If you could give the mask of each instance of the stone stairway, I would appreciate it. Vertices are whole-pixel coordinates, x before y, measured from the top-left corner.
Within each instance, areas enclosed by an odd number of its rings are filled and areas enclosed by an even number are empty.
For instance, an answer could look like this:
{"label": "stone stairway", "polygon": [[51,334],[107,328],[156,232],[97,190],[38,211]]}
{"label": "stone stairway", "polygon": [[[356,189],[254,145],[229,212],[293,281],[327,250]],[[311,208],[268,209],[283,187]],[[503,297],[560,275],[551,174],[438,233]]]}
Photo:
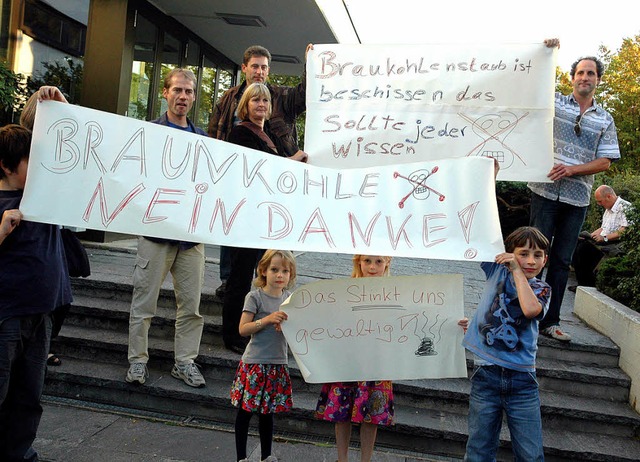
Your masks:
{"label": "stone stairway", "polygon": [[[240,356],[223,348],[221,340],[221,305],[210,286],[203,294],[201,309],[205,318],[205,327],[198,362],[207,381],[206,389],[194,389],[171,377],[170,372],[173,362],[173,294],[169,287],[162,290],[158,312],[150,331],[150,377],[144,386],[126,384],[128,320],[131,295],[129,255],[97,250],[91,253],[93,272],[91,279],[74,280],[74,304],[58,338],[53,341],[51,349],[62,357],[63,365],[48,370],[45,395],[179,416],[195,421],[200,420],[233,424],[236,412],[229,402],[229,390]],[[611,342],[583,325],[571,329],[575,339],[568,347],[548,338],[541,338],[538,356],[538,378],[540,383],[546,460],[551,461],[587,460],[600,461],[635,461],[640,459],[640,417],[627,403],[630,380],[618,367],[618,348]],[[394,381],[397,425],[379,430],[377,443],[380,447],[459,458],[464,454],[469,383],[466,379]],[[313,419],[313,413],[320,386],[303,382],[295,362],[291,358],[290,367],[294,390],[294,411],[276,416],[276,432],[302,439],[333,441],[333,425]],[[499,460],[511,460],[509,436],[504,425]],[[311,271],[300,277],[301,284],[322,276]],[[333,263],[316,263],[324,272]]]}

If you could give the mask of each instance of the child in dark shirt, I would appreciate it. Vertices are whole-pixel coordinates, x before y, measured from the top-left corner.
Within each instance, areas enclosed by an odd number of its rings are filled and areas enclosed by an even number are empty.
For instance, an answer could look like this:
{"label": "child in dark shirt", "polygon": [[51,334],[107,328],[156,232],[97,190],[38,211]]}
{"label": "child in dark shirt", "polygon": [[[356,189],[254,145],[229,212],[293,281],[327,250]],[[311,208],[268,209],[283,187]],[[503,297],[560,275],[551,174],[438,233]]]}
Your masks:
{"label": "child in dark shirt", "polygon": [[44,380],[51,329],[51,312],[54,308],[71,302],[71,289],[61,240],[59,227],[55,225],[24,221],[19,207],[26,181],[31,135],[29,130],[16,124],[0,128],[0,460],[37,460],[37,454],[31,446],[36,434],[42,412],[40,401]]}

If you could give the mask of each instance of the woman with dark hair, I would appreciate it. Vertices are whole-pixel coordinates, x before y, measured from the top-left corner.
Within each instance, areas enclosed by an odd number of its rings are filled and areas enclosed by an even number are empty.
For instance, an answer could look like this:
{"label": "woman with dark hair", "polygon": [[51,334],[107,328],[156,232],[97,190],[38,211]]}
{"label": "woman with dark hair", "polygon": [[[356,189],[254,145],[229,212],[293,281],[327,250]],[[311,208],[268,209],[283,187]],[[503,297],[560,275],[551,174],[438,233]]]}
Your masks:
{"label": "woman with dark hair", "polygon": [[[268,120],[272,112],[271,95],[267,86],[261,83],[253,83],[246,88],[239,102],[237,110],[237,118],[242,121],[233,128],[228,138],[228,142],[279,156],[288,157],[278,137],[271,135]],[[239,354],[243,354],[247,341],[239,334],[239,324],[245,297],[250,290],[254,272],[257,263],[264,253],[264,249],[254,249],[230,247],[230,274],[226,284],[223,307],[223,341],[226,348]],[[288,158],[306,163],[308,155],[300,150]]]}

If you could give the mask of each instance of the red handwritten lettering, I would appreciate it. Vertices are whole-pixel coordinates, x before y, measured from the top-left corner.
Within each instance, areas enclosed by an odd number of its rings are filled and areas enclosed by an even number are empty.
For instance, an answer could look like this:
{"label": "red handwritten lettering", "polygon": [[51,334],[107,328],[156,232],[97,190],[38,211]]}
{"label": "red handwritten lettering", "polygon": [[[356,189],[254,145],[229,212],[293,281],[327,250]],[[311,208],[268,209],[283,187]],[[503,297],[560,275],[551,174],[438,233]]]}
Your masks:
{"label": "red handwritten lettering", "polygon": [[184,196],[186,192],[185,190],[170,189],[164,188],[158,188],[154,194],[141,221],[145,224],[158,222],[166,220],[168,216],[151,216],[152,212],[156,205],[160,204],[165,205],[176,205],[180,204],[180,201],[175,199],[159,199],[163,195],[173,195]]}
{"label": "red handwritten lettering", "polygon": [[[132,160],[140,163],[140,174],[146,177],[146,160],[145,135],[144,128],[140,128],[134,133],[119,153],[111,167],[111,172],[115,172],[117,169],[121,161],[126,160]],[[138,155],[128,155],[127,153],[132,147],[136,143],[138,151]]]}
{"label": "red handwritten lettering", "polygon": [[[267,236],[263,236],[263,238],[271,240],[281,239],[289,235],[293,229],[293,217],[285,207],[280,204],[273,202],[261,202],[258,207],[266,206],[268,211],[268,232]],[[274,214],[280,217],[283,223],[279,230],[274,230]]]}
{"label": "red handwritten lettering", "polygon": [[140,193],[145,189],[144,185],[141,183],[132,189],[121,201],[111,214],[108,213],[108,207],[106,201],[106,195],[104,190],[104,186],[102,178],[100,178],[97,186],[87,206],[83,215],[83,220],[88,223],[96,197],[100,197],[100,208],[102,225],[107,228],[110,224],[127,205]]}
{"label": "red handwritten lettering", "polygon": [[[326,223],[319,208],[316,208],[307,222],[299,238],[299,242],[305,242],[307,235],[311,233],[320,233],[324,235],[327,243],[331,248],[335,247],[335,243],[333,239]],[[319,227],[313,227],[312,224],[317,221],[319,223]]]}

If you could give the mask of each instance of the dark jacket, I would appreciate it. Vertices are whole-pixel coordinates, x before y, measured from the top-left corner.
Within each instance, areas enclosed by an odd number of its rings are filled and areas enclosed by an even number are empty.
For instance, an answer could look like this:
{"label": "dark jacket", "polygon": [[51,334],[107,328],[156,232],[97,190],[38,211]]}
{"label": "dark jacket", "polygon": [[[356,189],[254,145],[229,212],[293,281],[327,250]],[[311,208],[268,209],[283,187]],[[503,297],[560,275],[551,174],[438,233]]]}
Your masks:
{"label": "dark jacket", "polygon": [[[7,319],[17,317],[48,313],[60,306],[71,303],[72,299],[70,283],[59,226],[50,224],[22,220],[19,225],[10,233],[0,245],[0,324]],[[0,218],[6,210],[19,208],[23,195],[22,190],[0,190]],[[5,337],[4,342],[14,341],[20,345],[25,339],[12,339]]]}
{"label": "dark jacket", "polygon": [[[299,150],[297,139],[297,131],[295,123],[296,117],[304,112],[306,108],[305,94],[306,90],[306,73],[304,71],[300,84],[295,87],[290,87],[266,84],[271,93],[272,105],[272,113],[269,119],[271,134],[281,140],[287,156],[291,156]],[[216,105],[208,127],[209,136],[225,141],[229,141],[229,136],[233,127],[233,121],[240,98],[246,87],[246,80],[240,85],[233,87],[227,91]]]}
{"label": "dark jacket", "polygon": [[251,130],[245,126],[239,125],[233,128],[229,136],[228,142],[267,153],[280,156],[287,157],[283,144],[271,133],[268,121],[265,123],[264,132],[273,142],[278,152],[276,153],[257,135]]}

